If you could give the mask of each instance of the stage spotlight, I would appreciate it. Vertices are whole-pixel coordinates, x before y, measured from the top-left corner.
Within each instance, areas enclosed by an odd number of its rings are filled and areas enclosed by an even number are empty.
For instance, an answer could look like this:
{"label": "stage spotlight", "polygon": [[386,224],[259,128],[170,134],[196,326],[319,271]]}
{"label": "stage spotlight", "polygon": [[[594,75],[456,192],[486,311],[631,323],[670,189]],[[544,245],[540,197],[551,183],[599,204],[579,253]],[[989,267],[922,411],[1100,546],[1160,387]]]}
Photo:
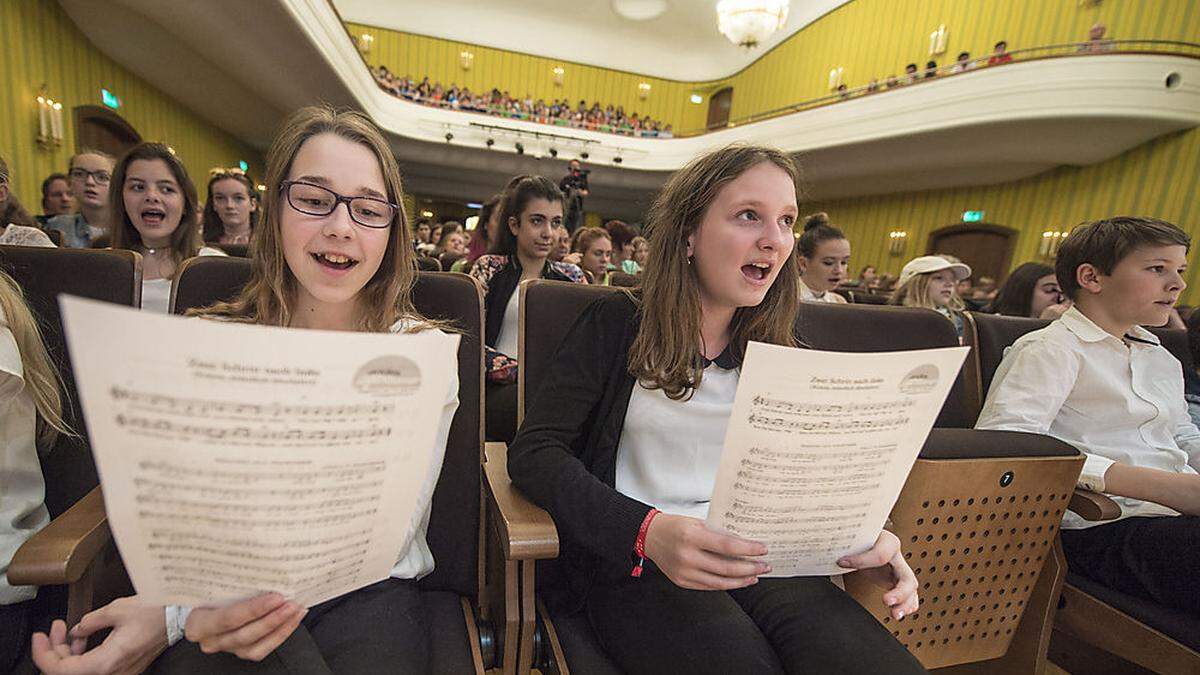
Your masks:
{"label": "stage spotlight", "polygon": [[589,159],[589,153],[583,151],[580,155],[580,159],[585,160]]}
{"label": "stage spotlight", "polygon": [[555,157],[555,159],[558,155],[558,151],[554,148],[553,147],[549,149],[549,153],[551,157]]}
{"label": "stage spotlight", "polygon": [[525,148],[523,144],[518,141],[515,145],[515,149],[518,155],[523,155],[525,151]]}
{"label": "stage spotlight", "polygon": [[453,140],[454,136],[451,132],[447,132],[444,137],[447,143],[451,142]]}
{"label": "stage spotlight", "polygon": [[621,156],[617,156],[613,158],[613,162],[616,164],[621,164],[623,160]]}
{"label": "stage spotlight", "polygon": [[492,138],[488,138],[486,141],[486,145],[489,149],[493,147],[496,141]]}

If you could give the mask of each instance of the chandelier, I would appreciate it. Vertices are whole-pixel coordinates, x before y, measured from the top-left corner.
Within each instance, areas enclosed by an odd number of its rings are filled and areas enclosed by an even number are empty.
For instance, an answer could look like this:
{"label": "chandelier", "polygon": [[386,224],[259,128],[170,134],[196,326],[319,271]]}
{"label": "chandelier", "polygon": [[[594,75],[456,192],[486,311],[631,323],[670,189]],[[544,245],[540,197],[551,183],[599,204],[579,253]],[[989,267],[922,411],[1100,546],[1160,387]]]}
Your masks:
{"label": "chandelier", "polygon": [[783,27],[787,19],[789,0],[720,0],[717,4],[718,28],[721,33],[736,45],[748,48],[756,47],[773,33]]}

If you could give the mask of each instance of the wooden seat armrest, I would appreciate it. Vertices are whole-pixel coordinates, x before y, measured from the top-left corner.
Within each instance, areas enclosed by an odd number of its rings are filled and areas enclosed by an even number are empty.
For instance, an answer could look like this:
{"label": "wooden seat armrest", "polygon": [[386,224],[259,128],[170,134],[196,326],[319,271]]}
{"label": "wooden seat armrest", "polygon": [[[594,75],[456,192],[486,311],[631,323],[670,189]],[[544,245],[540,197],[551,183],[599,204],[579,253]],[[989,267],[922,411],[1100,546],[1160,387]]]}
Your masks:
{"label": "wooden seat armrest", "polygon": [[558,536],[554,522],[548,513],[531,502],[512,485],[507,469],[507,448],[504,443],[490,442],[485,444],[485,457],[484,468],[488,497],[488,507],[494,521],[498,527],[505,558],[509,560],[536,560],[557,558],[559,550]]}
{"label": "wooden seat armrest", "polygon": [[1121,508],[1115,501],[1103,494],[1080,488],[1076,488],[1069,502],[1068,509],[1088,521],[1103,521],[1117,519],[1121,514]]}
{"label": "wooden seat armrest", "polygon": [[101,488],[97,487],[90,492],[22,545],[15,554],[8,569],[8,581],[15,585],[67,585],[78,581],[111,537],[107,521]]}

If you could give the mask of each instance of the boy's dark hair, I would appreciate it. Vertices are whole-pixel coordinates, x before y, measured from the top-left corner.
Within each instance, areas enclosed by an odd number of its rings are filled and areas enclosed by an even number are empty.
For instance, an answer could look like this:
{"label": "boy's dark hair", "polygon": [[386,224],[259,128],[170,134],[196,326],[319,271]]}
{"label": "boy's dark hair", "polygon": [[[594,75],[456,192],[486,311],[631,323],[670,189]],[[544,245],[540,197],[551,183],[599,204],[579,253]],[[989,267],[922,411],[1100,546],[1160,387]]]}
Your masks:
{"label": "boy's dark hair", "polygon": [[1073,300],[1080,288],[1076,276],[1079,265],[1091,264],[1103,274],[1110,275],[1118,263],[1137,248],[1150,245],[1180,245],[1190,249],[1190,237],[1175,225],[1159,219],[1129,216],[1118,216],[1110,218],[1084,223],[1074,228],[1058,250],[1055,273],[1064,294]]}

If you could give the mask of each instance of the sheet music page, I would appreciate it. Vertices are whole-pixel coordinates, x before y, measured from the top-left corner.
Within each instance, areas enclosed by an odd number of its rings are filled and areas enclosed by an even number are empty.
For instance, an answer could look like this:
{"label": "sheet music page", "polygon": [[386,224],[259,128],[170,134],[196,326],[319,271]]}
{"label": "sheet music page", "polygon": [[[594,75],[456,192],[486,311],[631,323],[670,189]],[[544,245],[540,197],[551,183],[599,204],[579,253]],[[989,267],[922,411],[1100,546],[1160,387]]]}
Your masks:
{"label": "sheet music page", "polygon": [[753,342],[748,345],[709,510],[707,526],[763,542],[769,548],[765,561],[772,565],[772,576],[830,575],[848,572],[835,563],[841,556],[869,550],[877,538],[969,350],[964,347],[885,353],[840,353],[795,349]]}
{"label": "sheet music page", "polygon": [[67,296],[59,300],[78,387],[102,484],[108,521],[133,584],[146,603],[194,606],[221,604],[274,590],[307,607],[385,578],[411,542],[432,489],[442,452],[433,446],[456,371],[458,336],[431,329],[417,334],[378,334],[284,329],[156,314]]}

